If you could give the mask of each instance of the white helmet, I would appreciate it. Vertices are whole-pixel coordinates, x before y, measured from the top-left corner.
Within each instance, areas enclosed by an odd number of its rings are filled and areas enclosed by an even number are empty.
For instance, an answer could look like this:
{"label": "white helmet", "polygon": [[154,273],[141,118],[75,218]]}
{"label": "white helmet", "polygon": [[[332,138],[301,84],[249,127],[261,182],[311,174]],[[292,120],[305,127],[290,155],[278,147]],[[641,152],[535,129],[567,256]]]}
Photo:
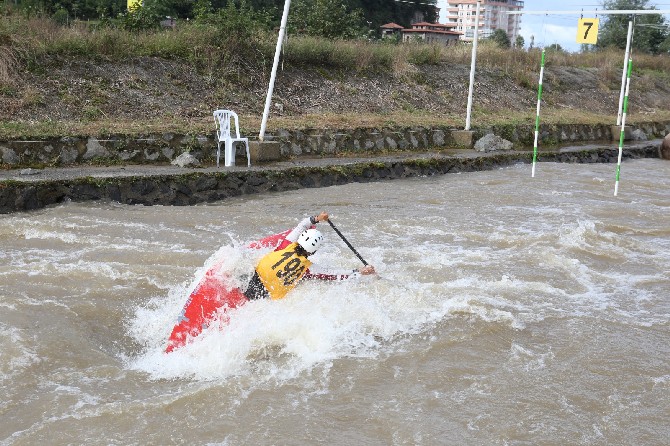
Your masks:
{"label": "white helmet", "polygon": [[324,238],[321,232],[315,229],[308,229],[299,236],[297,243],[304,249],[309,253],[312,254],[319,248],[322,243]]}

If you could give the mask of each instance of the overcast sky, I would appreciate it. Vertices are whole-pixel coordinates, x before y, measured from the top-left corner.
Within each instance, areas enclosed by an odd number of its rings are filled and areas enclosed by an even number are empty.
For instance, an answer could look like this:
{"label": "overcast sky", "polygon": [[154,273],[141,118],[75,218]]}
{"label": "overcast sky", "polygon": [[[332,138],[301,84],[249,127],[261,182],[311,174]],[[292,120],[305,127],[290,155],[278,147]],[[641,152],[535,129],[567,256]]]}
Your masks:
{"label": "overcast sky", "polygon": [[[545,47],[557,43],[564,49],[572,52],[580,50],[580,44],[576,43],[577,23],[580,16],[576,14],[563,14],[535,15],[523,14],[521,21],[521,33],[527,47],[534,35],[535,47]],[[602,0],[525,0],[525,5],[523,11],[577,11],[602,9]],[[670,0],[649,1],[648,6],[656,5],[657,9],[670,10]],[[446,8],[446,1],[438,1],[440,7]]]}

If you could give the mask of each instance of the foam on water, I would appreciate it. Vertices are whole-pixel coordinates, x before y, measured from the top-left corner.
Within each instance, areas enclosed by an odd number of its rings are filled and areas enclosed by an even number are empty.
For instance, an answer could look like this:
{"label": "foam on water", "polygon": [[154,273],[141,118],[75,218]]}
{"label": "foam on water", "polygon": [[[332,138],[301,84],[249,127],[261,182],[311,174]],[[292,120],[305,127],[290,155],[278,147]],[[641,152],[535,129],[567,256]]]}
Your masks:
{"label": "foam on water", "polygon": [[[403,276],[402,269],[395,273],[380,260],[372,259],[381,275],[394,278],[365,277],[339,282],[305,281],[288,298],[278,301],[253,301],[231,312],[230,323],[224,327],[211,326],[185,347],[168,354],[163,353],[167,337],[186,298],[209,268],[224,258],[234,278],[230,286],[244,286],[261,252],[233,246],[222,246],[196,273],[192,283],[179,285],[171,289],[167,297],[156,296],[146,305],[138,308],[130,324],[130,333],[146,350],[137,357],[128,358],[128,367],[147,372],[155,379],[168,378],[190,378],[198,380],[222,379],[232,375],[253,375],[262,381],[270,379],[285,380],[336,358],[377,356],[393,345],[393,339],[403,335],[419,332],[456,314],[469,313],[486,322],[498,322],[520,328],[524,325],[518,313],[531,313],[529,309],[496,296],[486,296],[476,291],[482,283],[460,281],[445,284],[413,279],[414,275]],[[515,286],[503,278],[503,288]],[[332,257],[328,247],[321,255]]]}
{"label": "foam on water", "polygon": [[[233,312],[229,325],[222,330],[210,327],[190,345],[169,355],[162,354],[166,339],[187,296],[210,265],[226,257],[237,281],[232,286],[244,286],[260,253],[242,249],[239,243],[219,249],[197,273],[194,281],[173,287],[167,296],[157,296],[138,310],[131,324],[131,335],[146,348],[139,356],[128,359],[128,367],[149,373],[152,378],[189,378],[197,380],[221,379],[235,375],[253,375],[260,380],[289,378],[338,358],[381,355],[393,350],[395,340],[405,335],[428,330],[447,319],[467,314],[486,324],[503,324],[515,330],[522,330],[530,323],[553,317],[597,315],[607,320],[644,326],[667,322],[669,315],[654,313],[649,289],[637,290],[639,283],[664,280],[658,274],[646,272],[645,263],[653,270],[669,258],[658,246],[649,245],[645,237],[623,236],[597,219],[582,215],[572,221],[564,210],[538,204],[536,216],[528,220],[486,227],[487,222],[477,224],[471,229],[439,223],[431,226],[406,221],[401,225],[388,218],[373,229],[361,227],[362,239],[375,240],[374,245],[365,247],[366,256],[384,279],[363,278],[337,283],[304,282],[288,298],[278,302],[265,301],[253,302]],[[318,254],[335,266],[350,265],[350,252],[329,243]],[[599,264],[613,259],[639,259],[639,271],[620,272],[601,268]],[[502,270],[501,265],[508,265],[506,274],[490,274]],[[434,206],[433,202],[424,200],[421,206]],[[527,212],[519,209],[507,211],[511,214]]]}
{"label": "foam on water", "polygon": [[31,340],[25,338],[25,334],[20,330],[14,327],[8,327],[4,324],[0,324],[0,384],[3,384],[21,373],[32,365],[41,361],[41,360],[31,344]]}
{"label": "foam on water", "polygon": [[536,351],[531,348],[520,345],[513,342],[510,353],[510,364],[517,366],[521,366],[523,370],[527,372],[540,370],[545,368],[549,362],[555,358],[554,353],[550,350],[544,352]]}

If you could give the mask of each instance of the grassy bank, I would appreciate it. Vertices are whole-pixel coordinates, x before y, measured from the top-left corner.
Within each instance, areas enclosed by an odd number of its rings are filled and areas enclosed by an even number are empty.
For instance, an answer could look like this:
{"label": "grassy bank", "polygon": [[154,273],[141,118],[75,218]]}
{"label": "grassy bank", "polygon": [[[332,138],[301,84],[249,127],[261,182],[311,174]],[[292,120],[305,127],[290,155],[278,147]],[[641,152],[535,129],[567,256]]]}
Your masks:
{"label": "grassy bank", "polygon": [[[177,118],[153,120],[149,118],[141,121],[134,120],[130,121],[117,120],[85,122],[74,121],[12,122],[0,122],[0,140],[46,140],[65,136],[80,137],[95,136],[101,138],[122,135],[137,137],[154,134],[169,133],[189,135],[205,135],[213,133],[213,124],[208,118],[186,120]],[[271,119],[267,128],[268,133],[279,129],[338,129],[347,130],[361,128],[445,127],[462,129],[465,124],[463,116],[411,113],[394,113],[390,114],[332,114],[304,115],[297,117],[280,117]],[[595,125],[616,123],[616,115],[603,115],[588,113],[577,113],[567,110],[550,110],[542,114],[541,125],[564,124],[576,124]],[[474,127],[532,126],[535,122],[535,115],[529,112],[502,116],[474,112],[472,119]],[[627,119],[627,124],[632,125],[654,122],[670,122],[670,110],[651,114],[638,114]],[[241,133],[253,139],[257,137],[261,123],[261,116],[250,116],[241,116]]]}
{"label": "grassy bank", "polygon": [[[21,68],[33,69],[54,58],[79,57],[94,60],[120,61],[134,57],[159,57],[182,60],[195,64],[202,69],[227,63],[248,63],[269,67],[273,57],[277,34],[259,31],[249,35],[233,35],[213,25],[182,23],[175,29],[135,32],[109,27],[99,27],[87,22],[76,22],[67,27],[61,26],[46,18],[27,19],[15,14],[0,16],[0,81],[5,82],[15,80]],[[467,45],[398,44],[381,41],[349,40],[331,40],[300,35],[288,37],[283,55],[284,63],[299,66],[324,66],[357,71],[401,71],[410,65],[436,64],[442,62],[470,64],[471,47]],[[501,48],[488,41],[480,41],[477,64],[486,67],[497,67],[520,76],[518,80],[523,81],[525,75],[537,73],[540,49],[521,50]],[[546,66],[586,67],[597,68],[613,75],[614,81],[620,77],[623,56],[619,49],[576,53],[550,51]],[[670,73],[670,58],[666,55],[635,54],[635,69]]]}
{"label": "grassy bank", "polygon": [[[66,28],[44,18],[28,18],[7,12],[0,16],[0,102],[6,109],[39,111],[52,99],[28,81],[40,82],[57,68],[76,62],[91,66],[105,64],[120,65],[139,58],[158,58],[191,67],[197,75],[210,82],[211,90],[256,91],[240,100],[262,102],[259,92],[268,81],[277,35],[260,30],[232,31],[211,24],[180,23],[176,29],[135,32],[78,21]],[[291,35],[286,42],[282,63],[286,68],[321,73],[325,80],[353,75],[359,78],[373,77],[383,74],[423,88],[427,83],[417,71],[423,67],[439,67],[470,66],[471,47],[467,45],[394,44],[389,42],[332,40]],[[158,116],[147,114],[131,118],[104,111],[105,92],[109,85],[89,85],[89,92],[74,94],[68,85],[61,85],[58,101],[76,104],[81,113],[68,119],[24,119],[4,118],[0,120],[0,139],[57,137],[67,135],[145,134],[164,131],[192,134],[210,132],[212,124],[208,104],[188,115],[168,112]],[[465,109],[461,107],[437,112],[404,105],[375,113],[327,111],[315,114],[308,111],[287,116],[272,116],[268,128],[341,128],[425,125],[464,126]],[[496,71],[532,96],[537,88],[540,49],[522,50],[504,49],[483,41],[478,50],[477,67]],[[617,50],[573,54],[553,51],[547,54],[548,77],[545,81],[560,86],[561,80],[552,78],[551,67],[563,67],[596,70],[602,90],[617,91],[621,76],[623,53]],[[635,55],[636,88],[653,90],[656,82],[670,83],[670,60],[668,56]],[[478,104],[476,97],[472,120],[478,126],[534,122],[535,108],[528,107],[527,111],[511,110],[505,113]],[[543,111],[543,123],[599,123],[615,121],[616,113],[589,112],[559,107],[546,107]],[[631,114],[629,122],[670,119],[670,111],[666,108]],[[261,125],[257,108],[252,112],[241,113],[245,133],[254,134]],[[66,79],[49,82],[74,83],[80,79]],[[89,94],[89,97],[72,97],[77,94]],[[440,86],[431,87],[437,95]]]}

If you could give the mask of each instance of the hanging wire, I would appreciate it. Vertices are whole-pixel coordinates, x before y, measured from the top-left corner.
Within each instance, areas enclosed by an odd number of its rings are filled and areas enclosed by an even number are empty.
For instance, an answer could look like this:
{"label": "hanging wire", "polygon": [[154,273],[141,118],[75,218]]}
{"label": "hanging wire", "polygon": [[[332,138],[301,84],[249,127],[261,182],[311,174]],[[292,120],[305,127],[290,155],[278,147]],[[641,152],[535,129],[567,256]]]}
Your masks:
{"label": "hanging wire", "polygon": [[653,29],[664,30],[670,30],[670,25],[647,24],[646,24],[639,24],[635,26],[642,27],[644,27]]}

